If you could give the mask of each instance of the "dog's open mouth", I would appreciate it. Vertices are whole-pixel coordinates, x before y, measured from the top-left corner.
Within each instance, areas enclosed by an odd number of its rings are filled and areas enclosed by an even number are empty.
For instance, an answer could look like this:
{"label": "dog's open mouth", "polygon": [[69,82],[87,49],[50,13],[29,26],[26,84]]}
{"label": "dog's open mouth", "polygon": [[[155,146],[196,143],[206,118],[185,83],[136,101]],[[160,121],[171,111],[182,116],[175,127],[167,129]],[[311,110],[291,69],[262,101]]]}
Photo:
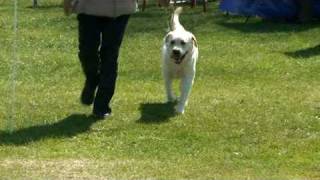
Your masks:
{"label": "dog's open mouth", "polygon": [[185,58],[188,53],[188,50],[186,53],[181,56],[182,55],[177,55],[173,54],[172,56],[172,60],[173,59],[175,64],[181,64]]}
{"label": "dog's open mouth", "polygon": [[180,58],[180,56],[178,57],[173,57],[174,63],[177,64],[181,64],[183,60],[184,59]]}

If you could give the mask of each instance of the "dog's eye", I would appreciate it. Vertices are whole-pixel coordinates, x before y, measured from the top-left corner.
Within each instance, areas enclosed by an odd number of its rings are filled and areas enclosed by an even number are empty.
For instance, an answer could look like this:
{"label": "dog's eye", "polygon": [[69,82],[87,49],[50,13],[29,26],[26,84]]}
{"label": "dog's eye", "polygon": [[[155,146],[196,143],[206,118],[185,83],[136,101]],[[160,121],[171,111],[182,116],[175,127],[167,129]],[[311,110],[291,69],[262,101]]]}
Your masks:
{"label": "dog's eye", "polygon": [[181,45],[186,45],[186,42],[185,41],[181,41]]}
{"label": "dog's eye", "polygon": [[175,43],[175,41],[173,40],[169,43],[172,45],[176,44]]}

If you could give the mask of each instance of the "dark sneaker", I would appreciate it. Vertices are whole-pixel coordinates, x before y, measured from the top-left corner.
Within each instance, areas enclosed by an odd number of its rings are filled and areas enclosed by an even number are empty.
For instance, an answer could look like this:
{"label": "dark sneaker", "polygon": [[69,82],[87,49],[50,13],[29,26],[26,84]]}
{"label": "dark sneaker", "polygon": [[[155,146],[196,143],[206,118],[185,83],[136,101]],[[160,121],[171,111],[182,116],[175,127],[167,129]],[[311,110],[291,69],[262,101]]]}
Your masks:
{"label": "dark sneaker", "polygon": [[80,99],[82,104],[87,105],[91,105],[93,103],[95,95],[95,89],[97,88],[89,86],[88,83],[85,83],[85,85],[82,91]]}
{"label": "dark sneaker", "polygon": [[111,113],[103,113],[105,114],[94,113],[93,111],[92,116],[92,117],[99,120],[103,120],[111,116]]}

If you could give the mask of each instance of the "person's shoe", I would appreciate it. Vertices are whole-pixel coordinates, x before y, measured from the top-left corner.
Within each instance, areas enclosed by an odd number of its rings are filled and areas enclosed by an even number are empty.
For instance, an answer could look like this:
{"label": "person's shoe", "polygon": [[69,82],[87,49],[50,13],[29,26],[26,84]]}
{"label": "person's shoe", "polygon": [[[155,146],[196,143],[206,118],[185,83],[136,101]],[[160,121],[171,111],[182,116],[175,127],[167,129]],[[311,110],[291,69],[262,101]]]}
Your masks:
{"label": "person's shoe", "polygon": [[93,112],[92,115],[92,117],[99,120],[103,120],[111,116],[111,113],[97,113]]}
{"label": "person's shoe", "polygon": [[95,94],[95,88],[90,87],[87,82],[86,84],[85,82],[85,85],[82,91],[80,99],[82,104],[87,105],[91,105],[93,103]]}

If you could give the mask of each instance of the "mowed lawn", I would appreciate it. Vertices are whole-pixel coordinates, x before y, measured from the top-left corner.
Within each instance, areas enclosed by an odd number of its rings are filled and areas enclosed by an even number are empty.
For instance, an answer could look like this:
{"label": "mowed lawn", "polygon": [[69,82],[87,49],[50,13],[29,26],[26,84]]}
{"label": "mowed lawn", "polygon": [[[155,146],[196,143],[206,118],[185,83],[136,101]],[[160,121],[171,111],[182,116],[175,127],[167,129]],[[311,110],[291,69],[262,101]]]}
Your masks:
{"label": "mowed lawn", "polygon": [[[165,105],[165,99],[160,60],[162,41],[167,29],[169,11],[156,7],[153,2],[144,12],[139,12],[131,17],[121,51],[119,62],[119,75],[116,92],[112,102],[113,116],[107,120],[94,122],[90,117],[91,107],[82,106],[78,100],[84,80],[77,56],[77,21],[75,15],[64,17],[59,1],[52,0],[40,3],[41,7],[37,9],[30,8],[31,1],[23,0],[19,1],[18,21],[18,34],[14,36],[13,25],[13,1],[0,1],[0,179],[193,179],[240,180],[244,179],[265,180],[315,180],[320,178],[320,45],[320,22],[306,24],[292,24],[264,22],[257,18],[251,18],[247,24],[244,17],[228,17],[217,11],[217,3],[211,1],[208,13],[203,14],[200,5],[195,9],[185,8],[180,21],[197,36],[200,52],[196,79],[185,115],[175,116],[170,105]],[[14,42],[17,42],[17,55],[14,54]]]}

